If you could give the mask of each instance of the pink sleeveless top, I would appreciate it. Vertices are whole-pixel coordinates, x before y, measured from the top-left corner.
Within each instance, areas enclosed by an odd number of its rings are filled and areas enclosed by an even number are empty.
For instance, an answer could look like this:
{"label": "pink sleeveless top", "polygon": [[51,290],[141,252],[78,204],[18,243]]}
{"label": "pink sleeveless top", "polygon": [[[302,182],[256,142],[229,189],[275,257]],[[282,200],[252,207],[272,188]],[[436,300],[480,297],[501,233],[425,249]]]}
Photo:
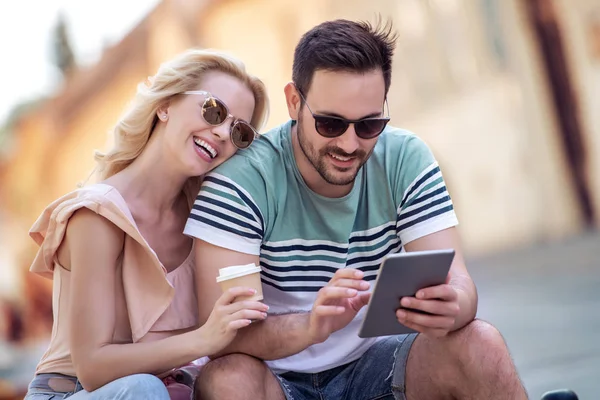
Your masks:
{"label": "pink sleeveless top", "polygon": [[126,233],[123,254],[117,273],[117,307],[113,343],[130,343],[155,340],[161,337],[169,336],[169,332],[198,328],[198,312],[194,274],[194,248],[180,266],[168,273],[141,234],[124,199],[114,187],[103,184],[96,184],[67,194],[49,205],[31,228],[30,235],[40,247],[30,270],[43,276],[53,279],[53,314],[54,320],[50,344],[37,367],[36,373],[58,373],[75,376],[75,372],[70,355],[68,328],[69,323],[68,306],[70,295],[70,271],[58,263],[56,253],[64,237],[69,219],[77,209],[85,207],[108,219]]}

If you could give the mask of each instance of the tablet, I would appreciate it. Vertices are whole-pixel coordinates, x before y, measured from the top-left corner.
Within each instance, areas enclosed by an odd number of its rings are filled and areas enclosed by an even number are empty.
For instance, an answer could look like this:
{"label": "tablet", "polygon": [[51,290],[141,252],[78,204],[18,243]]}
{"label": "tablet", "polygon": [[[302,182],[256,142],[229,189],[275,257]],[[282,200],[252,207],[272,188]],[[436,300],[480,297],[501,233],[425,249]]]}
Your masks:
{"label": "tablet", "polygon": [[362,338],[414,333],[414,330],[399,323],[395,314],[400,307],[400,299],[407,296],[414,297],[416,293],[420,289],[445,283],[455,253],[453,249],[397,253],[385,256],[380,267],[371,298],[367,306],[366,314],[362,322],[358,335]]}

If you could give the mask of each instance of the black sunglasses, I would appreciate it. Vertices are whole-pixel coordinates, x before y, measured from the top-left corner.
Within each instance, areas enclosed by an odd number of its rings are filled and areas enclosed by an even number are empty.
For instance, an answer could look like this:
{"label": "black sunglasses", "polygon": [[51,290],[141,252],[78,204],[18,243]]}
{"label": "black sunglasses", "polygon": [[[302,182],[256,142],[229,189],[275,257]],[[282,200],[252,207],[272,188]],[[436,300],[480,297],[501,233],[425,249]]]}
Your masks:
{"label": "black sunglasses", "polygon": [[351,120],[339,117],[322,115],[313,113],[303,94],[298,89],[298,92],[315,120],[315,130],[322,136],[328,138],[333,138],[338,137],[344,134],[352,123],[354,125],[354,129],[357,136],[362,139],[373,139],[381,134],[390,120],[390,117],[372,117],[355,120]]}
{"label": "black sunglasses", "polygon": [[202,116],[206,123],[215,126],[223,124],[230,117],[234,118],[230,128],[230,137],[234,146],[239,149],[247,149],[259,135],[249,123],[233,116],[229,111],[227,107],[222,101],[206,91],[187,91],[182,94],[194,94],[206,96],[202,108]]}

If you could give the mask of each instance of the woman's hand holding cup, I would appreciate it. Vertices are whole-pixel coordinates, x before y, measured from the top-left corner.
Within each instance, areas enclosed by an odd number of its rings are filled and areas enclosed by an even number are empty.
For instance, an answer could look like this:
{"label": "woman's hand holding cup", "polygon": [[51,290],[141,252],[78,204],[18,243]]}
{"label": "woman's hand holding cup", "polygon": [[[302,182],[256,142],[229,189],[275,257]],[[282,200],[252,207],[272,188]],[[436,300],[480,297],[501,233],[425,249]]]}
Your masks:
{"label": "woman's hand holding cup", "polygon": [[197,330],[200,335],[202,348],[208,344],[209,350],[209,354],[214,354],[219,352],[229,345],[234,338],[238,330],[251,324],[253,320],[264,320],[267,315],[268,306],[259,301],[253,300],[240,300],[244,298],[250,298],[256,295],[257,291],[255,289],[244,287],[233,287],[225,291],[216,302],[210,315],[205,324]]}

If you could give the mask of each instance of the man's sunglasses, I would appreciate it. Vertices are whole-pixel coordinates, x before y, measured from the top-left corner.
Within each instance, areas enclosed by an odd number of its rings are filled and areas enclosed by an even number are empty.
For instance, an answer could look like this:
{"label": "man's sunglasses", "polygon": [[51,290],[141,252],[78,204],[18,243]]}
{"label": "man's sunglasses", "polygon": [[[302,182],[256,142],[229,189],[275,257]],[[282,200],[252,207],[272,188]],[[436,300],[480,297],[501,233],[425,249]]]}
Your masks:
{"label": "man's sunglasses", "polygon": [[349,120],[344,118],[332,116],[321,115],[313,113],[303,94],[298,89],[298,92],[315,120],[315,130],[322,136],[328,138],[334,138],[343,135],[347,130],[350,124],[354,124],[354,129],[357,136],[362,139],[372,139],[381,134],[390,120],[390,117],[381,117],[365,118],[358,120]]}
{"label": "man's sunglasses", "polygon": [[206,91],[186,91],[182,94],[202,95],[206,96],[201,111],[202,116],[206,123],[213,126],[218,126],[226,122],[229,117],[234,118],[230,128],[230,137],[234,146],[239,149],[247,149],[259,135],[249,123],[233,116],[229,111],[227,107],[222,101]]}

